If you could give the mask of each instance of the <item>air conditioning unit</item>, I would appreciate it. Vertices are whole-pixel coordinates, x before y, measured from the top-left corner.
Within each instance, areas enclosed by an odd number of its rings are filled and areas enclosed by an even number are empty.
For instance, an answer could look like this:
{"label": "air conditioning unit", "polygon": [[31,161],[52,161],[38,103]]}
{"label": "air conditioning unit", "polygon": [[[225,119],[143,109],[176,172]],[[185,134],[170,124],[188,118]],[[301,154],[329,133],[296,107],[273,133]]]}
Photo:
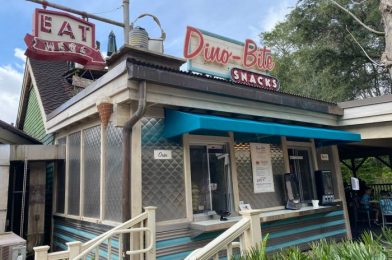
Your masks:
{"label": "air conditioning unit", "polygon": [[6,232],[0,234],[0,260],[25,260],[26,258],[26,240],[25,240],[12,232]]}

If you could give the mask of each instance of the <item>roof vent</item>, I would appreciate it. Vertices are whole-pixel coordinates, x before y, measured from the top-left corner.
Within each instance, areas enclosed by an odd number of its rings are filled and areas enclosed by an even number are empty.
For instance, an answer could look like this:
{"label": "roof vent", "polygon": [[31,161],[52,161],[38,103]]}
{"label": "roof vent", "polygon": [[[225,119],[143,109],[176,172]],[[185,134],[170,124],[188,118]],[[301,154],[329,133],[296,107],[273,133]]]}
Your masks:
{"label": "roof vent", "polygon": [[130,31],[130,35],[129,40],[131,46],[140,48],[144,49],[148,49],[148,43],[149,39],[147,31],[144,28],[137,26]]}

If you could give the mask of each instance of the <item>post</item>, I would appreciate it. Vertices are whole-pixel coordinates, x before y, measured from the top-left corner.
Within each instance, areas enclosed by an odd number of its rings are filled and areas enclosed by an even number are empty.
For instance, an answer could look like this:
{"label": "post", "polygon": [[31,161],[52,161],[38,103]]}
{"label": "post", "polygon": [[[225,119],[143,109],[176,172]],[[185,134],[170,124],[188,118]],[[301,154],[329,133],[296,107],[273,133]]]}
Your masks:
{"label": "post", "polygon": [[38,247],[34,247],[33,249],[35,253],[34,254],[34,259],[46,260],[48,257],[48,251],[50,247],[48,246],[40,246]]}
{"label": "post", "polygon": [[240,211],[240,215],[241,214],[243,218],[251,220],[250,221],[250,227],[244,234],[244,250],[248,251],[249,250],[256,247],[261,243],[262,239],[261,226],[260,219],[260,215],[262,212],[262,210],[249,210],[245,211]]}
{"label": "post", "polygon": [[146,236],[146,246],[149,246],[152,242],[153,247],[150,251],[146,253],[146,260],[155,260],[156,258],[156,211],[157,207],[154,207],[150,206],[144,208],[148,215],[147,220],[146,226],[149,230],[150,228],[151,236]]}
{"label": "post", "polygon": [[124,31],[124,44],[129,44],[129,35],[130,29],[129,12],[129,0],[123,0],[123,7]]}
{"label": "post", "polygon": [[69,242],[65,244],[68,246],[69,255],[68,258],[71,259],[75,258],[77,256],[81,253],[81,250],[82,242],[77,241],[73,242]]}

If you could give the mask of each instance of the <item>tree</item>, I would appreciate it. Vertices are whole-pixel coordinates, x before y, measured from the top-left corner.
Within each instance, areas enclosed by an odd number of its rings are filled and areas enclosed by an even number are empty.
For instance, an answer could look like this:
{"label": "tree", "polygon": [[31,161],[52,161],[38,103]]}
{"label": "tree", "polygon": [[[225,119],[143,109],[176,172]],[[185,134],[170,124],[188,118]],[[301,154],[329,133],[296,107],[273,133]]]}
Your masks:
{"label": "tree", "polygon": [[[391,93],[391,77],[386,66],[379,66],[385,47],[384,35],[371,33],[355,20],[352,15],[377,31],[384,31],[381,21],[380,0],[364,1],[358,3],[352,0],[340,0],[340,5],[353,15],[338,9],[328,0],[299,0],[296,6],[287,16],[285,21],[277,25],[272,31],[261,34],[263,44],[272,47],[276,55],[277,63],[274,73],[280,81],[282,90],[330,101],[340,101],[372,96],[377,96]],[[366,55],[362,48],[366,50]]]}

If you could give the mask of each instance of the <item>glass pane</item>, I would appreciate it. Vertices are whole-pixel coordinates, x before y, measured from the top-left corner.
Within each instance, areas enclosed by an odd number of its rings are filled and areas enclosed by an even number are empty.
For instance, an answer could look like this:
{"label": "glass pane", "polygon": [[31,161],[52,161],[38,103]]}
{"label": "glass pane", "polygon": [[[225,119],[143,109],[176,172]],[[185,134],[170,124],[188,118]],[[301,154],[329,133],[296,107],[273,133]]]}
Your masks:
{"label": "glass pane", "polygon": [[191,171],[192,193],[192,197],[193,213],[199,213],[206,212],[211,210],[211,200],[209,186],[208,159],[207,161],[207,151],[205,146],[192,146],[190,149]]}
{"label": "glass pane", "polygon": [[230,205],[231,199],[230,189],[231,190],[229,171],[228,172],[229,166],[229,158],[227,153],[210,153],[209,156],[210,173],[211,177],[212,197],[213,209],[218,213],[226,211],[231,211]]}
{"label": "glass pane", "polygon": [[[56,212],[59,213],[64,213],[65,201],[65,164],[63,160],[57,162],[57,166],[56,185]],[[66,146],[66,138],[62,138],[58,140],[58,144],[61,145]]]}
{"label": "glass pane", "polygon": [[312,177],[311,166],[310,168],[311,163],[308,150],[294,149],[289,149],[290,169],[291,173],[296,173],[299,181],[302,200],[304,201],[308,201],[313,199],[313,182]]}
{"label": "glass pane", "polygon": [[105,190],[105,219],[121,222],[122,218],[122,204],[121,200],[122,196],[122,128],[117,128],[110,122],[107,129],[107,136],[106,167]]}
{"label": "glass pane", "polygon": [[75,215],[79,215],[80,203],[80,137],[81,135],[79,131],[75,133],[70,135],[69,138],[69,167],[68,190],[68,214]]}
{"label": "glass pane", "polygon": [[87,217],[91,217],[98,218],[100,217],[100,162],[101,128],[100,126],[97,126],[84,130],[84,134],[83,138],[84,142],[84,190],[83,188],[84,196],[84,202],[83,215]]}

